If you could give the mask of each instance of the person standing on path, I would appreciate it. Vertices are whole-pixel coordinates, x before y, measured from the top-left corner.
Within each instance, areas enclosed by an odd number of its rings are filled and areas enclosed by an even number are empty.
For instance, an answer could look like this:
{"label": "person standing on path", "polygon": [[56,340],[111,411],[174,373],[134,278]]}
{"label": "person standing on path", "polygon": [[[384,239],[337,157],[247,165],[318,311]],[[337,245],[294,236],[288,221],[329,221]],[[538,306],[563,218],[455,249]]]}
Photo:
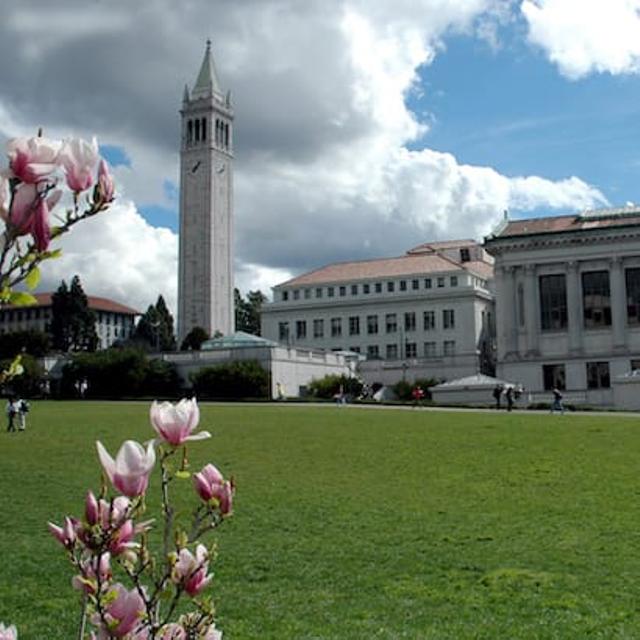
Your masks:
{"label": "person standing on path", "polygon": [[553,394],[553,404],[552,402],[550,413],[554,413],[555,411],[559,411],[564,415],[564,407],[562,403],[562,394],[558,388],[555,386],[552,392]]}
{"label": "person standing on path", "polygon": [[514,398],[514,390],[512,386],[508,386],[505,392],[505,395],[507,403],[507,409],[510,413],[511,412],[513,408]]}
{"label": "person standing on path", "polygon": [[8,421],[7,432],[14,432],[16,431],[15,427],[16,407],[15,399],[12,395],[8,400],[6,407],[6,412]]}
{"label": "person standing on path", "polygon": [[18,421],[18,431],[25,431],[26,427],[26,415],[29,411],[30,407],[27,401],[23,399],[18,399],[15,404],[17,409],[16,413]]}
{"label": "person standing on path", "polygon": [[500,400],[503,389],[501,385],[500,386],[499,384],[494,387],[493,392],[493,396],[495,400],[496,404],[496,410],[500,410],[501,406],[500,405]]}

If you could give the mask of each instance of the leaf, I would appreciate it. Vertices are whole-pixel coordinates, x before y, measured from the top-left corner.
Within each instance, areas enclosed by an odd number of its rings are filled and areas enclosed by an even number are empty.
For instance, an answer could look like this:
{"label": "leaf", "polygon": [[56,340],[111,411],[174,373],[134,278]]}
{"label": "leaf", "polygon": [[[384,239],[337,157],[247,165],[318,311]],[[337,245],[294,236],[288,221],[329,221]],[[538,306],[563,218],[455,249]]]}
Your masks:
{"label": "leaf", "polygon": [[30,305],[37,304],[37,300],[32,294],[25,292],[11,292],[8,299],[9,304],[17,306],[25,306]]}
{"label": "leaf", "polygon": [[174,476],[180,479],[186,479],[190,478],[191,474],[189,472],[180,470],[182,471],[176,471]]}
{"label": "leaf", "polygon": [[35,289],[39,283],[41,278],[41,273],[38,267],[36,266],[30,270],[25,279],[25,282],[28,288],[31,290]]}

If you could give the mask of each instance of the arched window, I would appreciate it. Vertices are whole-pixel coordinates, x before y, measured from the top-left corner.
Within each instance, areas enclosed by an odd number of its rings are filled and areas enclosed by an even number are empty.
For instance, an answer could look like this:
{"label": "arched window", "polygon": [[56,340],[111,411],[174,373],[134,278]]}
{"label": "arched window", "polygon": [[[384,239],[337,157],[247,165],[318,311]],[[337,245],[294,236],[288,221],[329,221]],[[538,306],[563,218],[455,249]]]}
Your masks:
{"label": "arched window", "polygon": [[224,136],[224,146],[227,150],[229,147],[229,124],[225,123],[224,127],[224,131],[225,135]]}
{"label": "arched window", "polygon": [[193,124],[192,120],[189,120],[187,124],[187,140],[188,144],[193,142]]}
{"label": "arched window", "polygon": [[197,143],[200,139],[200,120],[196,118],[195,123],[195,140]]}
{"label": "arched window", "polygon": [[207,122],[206,118],[202,118],[202,140],[206,142],[207,136]]}

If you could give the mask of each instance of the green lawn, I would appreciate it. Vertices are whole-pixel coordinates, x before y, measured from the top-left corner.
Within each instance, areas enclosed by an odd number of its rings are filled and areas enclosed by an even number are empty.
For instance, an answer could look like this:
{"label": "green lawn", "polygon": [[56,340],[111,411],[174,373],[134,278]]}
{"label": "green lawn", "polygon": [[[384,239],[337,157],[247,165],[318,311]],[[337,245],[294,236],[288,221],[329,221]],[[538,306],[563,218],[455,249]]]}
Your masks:
{"label": "green lawn", "polygon": [[[447,639],[640,638],[640,424],[630,417],[433,412],[325,407],[202,406],[202,423],[215,437],[189,447],[193,470],[210,460],[237,480],[236,516],[217,533],[220,549],[214,586],[224,640],[267,639]],[[86,487],[100,488],[94,441],[100,438],[113,453],[125,438],[145,440],[151,437],[147,404],[69,403],[35,403],[29,417],[29,430],[23,434],[0,433],[0,621],[18,625],[21,639],[71,640],[77,619],[76,596],[70,585],[71,570],[60,547],[46,531],[46,520],[60,521],[66,513],[81,514]]]}

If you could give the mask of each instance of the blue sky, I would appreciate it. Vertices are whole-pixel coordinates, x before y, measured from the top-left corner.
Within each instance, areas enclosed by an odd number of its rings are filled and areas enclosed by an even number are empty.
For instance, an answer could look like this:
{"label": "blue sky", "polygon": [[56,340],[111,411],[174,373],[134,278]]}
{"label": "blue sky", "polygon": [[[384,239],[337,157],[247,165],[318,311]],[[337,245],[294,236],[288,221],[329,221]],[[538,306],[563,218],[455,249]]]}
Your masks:
{"label": "blue sky", "polygon": [[[420,69],[420,97],[414,90],[406,103],[430,125],[430,130],[413,148],[425,145],[441,151],[453,153],[460,163],[493,167],[507,176],[538,175],[557,180],[574,175],[597,187],[615,207],[629,201],[640,203],[640,145],[640,78],[636,75],[595,74],[576,80],[566,78],[535,48],[514,37],[514,31],[503,33],[504,43],[497,51],[486,43],[470,36],[456,36],[445,39],[446,49],[438,55],[433,63]],[[552,213],[542,207],[536,214]]]}

